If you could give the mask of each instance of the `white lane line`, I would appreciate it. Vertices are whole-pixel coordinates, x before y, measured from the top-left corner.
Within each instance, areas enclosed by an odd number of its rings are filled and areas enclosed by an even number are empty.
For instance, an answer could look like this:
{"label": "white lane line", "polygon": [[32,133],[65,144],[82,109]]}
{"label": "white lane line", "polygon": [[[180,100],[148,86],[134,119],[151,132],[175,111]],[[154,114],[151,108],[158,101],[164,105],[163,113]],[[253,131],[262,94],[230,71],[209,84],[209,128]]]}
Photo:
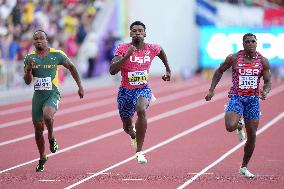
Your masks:
{"label": "white lane line", "polygon": [[[204,99],[197,101],[180,107],[173,109],[167,112],[165,112],[149,118],[148,120],[148,124],[149,123],[168,117],[173,116],[180,113],[190,110],[198,106],[199,103],[201,105],[208,104]],[[82,142],[62,149],[58,151],[54,154],[49,154],[46,156],[53,156],[82,146],[106,138],[123,132],[123,129],[119,129],[112,131],[99,136]],[[25,165],[30,164],[34,162],[38,161],[38,159],[34,159],[34,160],[29,161],[0,171],[0,173],[2,173],[21,167]],[[211,101],[216,101],[220,99],[224,98],[224,93],[220,93],[214,96],[216,97]],[[219,116],[224,114],[223,113],[219,115]],[[192,130],[194,129],[189,129]]]}
{"label": "white lane line", "polygon": [[[166,140],[151,147],[144,151],[145,154],[156,149],[168,144],[176,140],[189,134],[207,126],[215,122],[224,118],[224,113],[221,113],[216,116],[201,123],[196,125],[191,128],[180,133]],[[100,171],[77,182],[73,184],[66,187],[64,188],[66,189],[70,189],[75,187],[85,182],[106,172],[126,163],[127,163],[132,160],[135,159],[135,156],[132,156],[105,169]],[[180,113],[178,109],[176,112],[176,113]]]}
{"label": "white lane line", "polygon": [[122,179],[122,181],[141,181],[145,179],[138,179],[140,178],[134,179],[128,178],[130,179]]}
{"label": "white lane line", "polygon": [[[187,130],[171,138],[164,142],[154,146],[144,151],[146,153],[155,149],[159,147],[156,146],[162,146],[168,143],[181,137],[197,130],[223,118],[224,117],[224,113],[222,113],[218,115]],[[53,154],[48,154],[49,158],[51,156],[57,155],[70,150],[77,148],[102,139],[103,139],[120,133],[124,131],[121,129],[117,129],[94,138],[71,146],[60,150],[57,153]],[[172,110],[158,115],[153,117],[149,119],[149,123],[159,120],[156,118],[163,118],[167,115],[168,116],[172,116],[183,112],[192,109],[195,105],[196,107],[195,102]],[[91,176],[92,178],[99,175],[104,173],[112,169],[130,161],[136,157],[134,156],[133,156],[129,158],[112,166],[101,171]],[[0,174],[4,173],[11,170],[27,165],[35,162],[38,161],[38,157],[37,159],[32,160],[0,171]],[[217,94],[219,95],[215,95],[214,99],[212,99],[212,101],[216,101],[219,97],[221,99],[222,94]],[[274,94],[270,94],[270,97],[274,95],[279,94],[275,92]],[[203,99],[201,103],[205,101]],[[184,108],[188,106],[188,109]],[[176,112],[176,114],[173,113]],[[86,181],[81,181],[84,182]]]}
{"label": "white lane line", "polygon": [[[17,113],[27,111],[31,111],[31,102],[29,102],[29,105],[24,105],[19,107],[19,106],[17,107],[4,110],[0,110],[0,116],[5,116],[9,114]],[[90,93],[92,94],[88,96],[87,100],[99,97],[113,96],[112,90],[113,91],[114,91],[113,87],[112,89],[107,89],[103,91],[94,92],[92,91],[87,91],[84,93],[90,94]],[[74,95],[71,96],[63,97],[62,103],[66,104],[68,103],[77,102],[79,99],[79,97]]]}
{"label": "white lane line", "polygon": [[[90,100],[95,98],[100,97],[115,96],[116,92],[117,91],[112,88],[112,89],[107,88],[109,89],[107,89],[103,91],[95,92],[91,91],[89,92],[87,97],[86,100]],[[31,111],[31,107],[33,107],[29,104],[30,105],[24,105],[20,107],[10,108],[11,109],[0,110],[0,116],[3,115],[7,116],[8,114],[12,114],[27,111]],[[153,90],[156,92],[163,92],[169,90],[176,90],[185,87],[184,83],[182,82],[178,82],[176,83],[172,83],[166,87],[162,86],[163,87],[153,87]],[[74,95],[70,97],[63,97],[62,100],[62,104],[66,104],[74,102],[77,102],[79,99],[77,95],[75,97]],[[196,80],[191,81],[193,82],[187,82],[186,85],[188,87],[196,85],[201,83]],[[112,91],[115,91],[115,93],[112,93]],[[90,94],[91,92],[91,95],[88,95]],[[117,99],[115,98],[114,98],[115,100]],[[1,129],[1,124],[0,127]]]}
{"label": "white lane line", "polygon": [[[215,173],[209,173],[205,172],[207,173],[203,173],[203,175],[213,175]],[[198,174],[199,173],[186,173],[192,175]]]}
{"label": "white lane line", "polygon": [[[114,116],[118,114],[118,110],[113,110],[115,111],[111,111],[101,114],[91,117],[86,118],[73,122],[68,123],[53,129],[55,131],[66,129],[73,127],[81,126],[85,124],[103,119],[105,119]],[[150,106],[153,106],[175,100],[179,98],[181,98],[196,94],[204,91],[205,87],[206,86],[199,86],[199,87],[179,92],[175,93],[162,97],[158,98],[155,103],[154,103]],[[33,133],[20,137],[2,142],[1,141],[0,146],[2,146],[13,143],[28,139],[34,137],[34,133]],[[202,105],[206,103],[206,101],[204,100],[200,100],[193,103],[194,107],[197,107]],[[225,93],[221,93],[221,96],[216,97],[218,98],[222,97],[225,98]],[[47,134],[47,130],[45,130],[43,134]]]}
{"label": "white lane line", "polygon": [[[112,173],[104,173],[104,175],[110,175]],[[86,174],[91,174],[91,175],[96,173],[88,173]]]}
{"label": "white lane line", "polygon": [[40,182],[58,182],[62,180],[60,180],[37,180]]}
{"label": "white lane line", "polygon": [[[233,153],[245,144],[246,140],[245,140],[229,150],[229,151],[224,154],[219,158],[215,161],[203,169],[198,173],[183,184],[176,189],[182,189],[186,187],[194,181],[199,177],[210,169],[218,164],[231,154]],[[284,112],[283,112],[279,114],[274,118],[266,124],[260,129],[257,131],[256,135],[258,135],[262,133],[272,126],[276,124],[279,121],[284,118]]]}
{"label": "white lane line", "polygon": [[[193,127],[169,139],[150,148],[144,151],[144,153],[146,153],[164,145],[165,145],[173,141],[190,133],[195,131],[223,118],[224,117],[224,113],[222,113],[212,118]],[[103,173],[115,168],[128,162],[136,158],[133,156],[120,162],[101,171],[77,182],[65,188],[66,189],[70,189],[91,179],[102,174]],[[269,96],[270,97],[271,97],[279,93],[284,89],[284,84],[276,89],[274,89],[273,93],[271,92]],[[170,111],[169,112],[165,112],[165,115],[173,115]],[[205,171],[200,173],[200,175],[201,175],[207,172],[207,170]],[[164,116],[159,115],[157,117],[161,118]],[[184,108],[185,107],[181,107],[181,108],[179,111]],[[212,99],[216,98],[217,95],[214,95],[216,96]]]}
{"label": "white lane line", "polygon": [[[91,103],[84,103],[81,105],[75,106],[68,108],[66,108],[57,112],[56,116],[63,115],[74,112],[91,109],[102,106],[108,105],[113,103],[116,102],[116,97],[109,97],[111,98],[104,99]],[[26,118],[20,119],[13,121],[11,121],[0,124],[0,129],[3,128],[14,126],[32,121],[31,117]],[[156,89],[155,92],[156,93],[162,92],[168,90],[175,90],[180,88],[184,88],[185,87],[184,83],[182,86],[181,84],[177,86],[173,85],[167,88],[168,87],[163,87],[165,86]],[[193,88],[191,88],[187,91],[195,90],[196,88],[208,86],[208,84]],[[195,82],[191,82],[193,83],[189,83],[188,87],[199,83]]]}

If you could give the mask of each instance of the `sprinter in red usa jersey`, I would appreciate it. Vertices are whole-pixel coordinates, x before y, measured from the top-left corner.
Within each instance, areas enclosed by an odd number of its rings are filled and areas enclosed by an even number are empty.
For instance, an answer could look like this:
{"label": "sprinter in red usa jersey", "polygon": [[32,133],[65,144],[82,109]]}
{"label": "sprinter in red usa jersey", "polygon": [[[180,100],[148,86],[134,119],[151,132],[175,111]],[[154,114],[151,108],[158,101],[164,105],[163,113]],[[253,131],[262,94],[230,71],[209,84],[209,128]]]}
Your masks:
{"label": "sprinter in red usa jersey", "polygon": [[[271,77],[270,68],[268,60],[256,51],[257,42],[256,35],[248,33],[243,36],[243,45],[244,49],[234,54],[228,56],[225,60],[215,72],[212,81],[211,86],[205,99],[209,102],[214,95],[214,90],[221,78],[223,73],[228,69],[232,67],[232,86],[229,93],[229,101],[226,107],[225,122],[226,129],[228,132],[237,131],[238,136],[241,141],[245,139],[245,133],[243,130],[243,126],[245,125],[247,136],[247,140],[244,149],[244,154],[242,164],[239,170],[240,174],[247,178],[252,178],[255,176],[248,170],[247,166],[255,148],[256,132],[259,124],[260,110],[260,99],[265,100],[271,89]],[[259,87],[261,78],[263,78],[264,83],[262,91]],[[241,124],[240,119],[244,118],[244,124]]]}
{"label": "sprinter in red usa jersey", "polygon": [[[115,56],[112,61],[109,70],[112,75],[116,74],[120,71],[122,76],[121,85],[119,89],[117,100],[120,117],[122,121],[124,131],[131,137],[131,141],[136,151],[136,158],[139,164],[147,163],[147,160],[142,152],[142,148],[146,132],[147,126],[146,110],[148,107],[152,97],[152,93],[148,84],[149,72],[152,60],[157,56],[161,59],[165,67],[165,75],[161,78],[165,81],[170,81],[171,77],[171,72],[165,52],[159,45],[155,44],[144,43],[144,37],[146,37],[146,27],[142,22],[136,21],[130,25],[130,37],[132,38],[132,42],[119,45],[115,52]],[[132,118],[135,112],[137,113],[137,119],[134,127]]]}

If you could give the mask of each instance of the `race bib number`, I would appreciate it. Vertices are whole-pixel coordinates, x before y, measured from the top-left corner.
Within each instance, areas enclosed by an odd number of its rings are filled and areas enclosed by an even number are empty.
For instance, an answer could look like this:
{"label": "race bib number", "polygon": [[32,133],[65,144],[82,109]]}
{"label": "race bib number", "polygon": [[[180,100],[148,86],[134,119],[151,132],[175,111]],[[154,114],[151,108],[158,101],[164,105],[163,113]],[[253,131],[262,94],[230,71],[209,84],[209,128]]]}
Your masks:
{"label": "race bib number", "polygon": [[239,76],[239,88],[242,89],[255,89],[257,88],[257,84],[258,76]]}
{"label": "race bib number", "polygon": [[41,78],[35,77],[34,90],[52,90],[52,86],[51,77]]}
{"label": "race bib number", "polygon": [[137,85],[146,84],[147,82],[148,77],[147,70],[143,70],[145,71],[138,71],[132,72],[128,72],[128,80],[130,85]]}

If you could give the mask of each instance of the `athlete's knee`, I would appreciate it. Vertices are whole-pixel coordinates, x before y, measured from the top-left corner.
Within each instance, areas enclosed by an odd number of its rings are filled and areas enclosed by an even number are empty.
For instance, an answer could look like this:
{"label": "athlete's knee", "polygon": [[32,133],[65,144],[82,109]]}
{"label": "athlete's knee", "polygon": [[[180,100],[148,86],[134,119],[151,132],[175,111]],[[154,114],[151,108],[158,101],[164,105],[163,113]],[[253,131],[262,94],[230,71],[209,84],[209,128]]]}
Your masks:
{"label": "athlete's knee", "polygon": [[146,108],[142,106],[137,106],[136,108],[137,116],[141,117],[145,117],[146,115]]}
{"label": "athlete's knee", "polygon": [[232,132],[236,130],[237,126],[237,124],[229,121],[226,121],[225,126],[226,126],[226,130],[229,132]]}
{"label": "athlete's knee", "polygon": [[226,129],[228,132],[232,132],[236,130],[237,128],[238,123],[239,119],[239,117],[236,113],[232,112],[226,112],[225,117],[225,125]]}
{"label": "athlete's knee", "polygon": [[53,121],[53,115],[50,113],[44,113],[43,115],[43,119],[46,121],[50,122]]}

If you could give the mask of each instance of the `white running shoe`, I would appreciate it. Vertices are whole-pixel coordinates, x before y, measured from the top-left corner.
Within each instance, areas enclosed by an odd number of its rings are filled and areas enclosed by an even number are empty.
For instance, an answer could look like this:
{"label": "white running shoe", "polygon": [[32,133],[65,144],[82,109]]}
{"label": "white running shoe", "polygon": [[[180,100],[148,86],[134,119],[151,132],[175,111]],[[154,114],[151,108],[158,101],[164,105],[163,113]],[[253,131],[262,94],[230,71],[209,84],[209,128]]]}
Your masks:
{"label": "white running shoe", "polygon": [[147,163],[147,160],[142,152],[140,151],[141,152],[136,152],[136,158],[139,164],[143,164]]}
{"label": "white running shoe", "polygon": [[[237,136],[240,142],[244,141],[246,138],[245,131],[244,133],[244,128],[245,122],[244,124],[244,119],[241,117],[238,123],[238,125],[236,131]],[[238,129],[241,127],[241,130]]]}
{"label": "white running shoe", "polygon": [[239,173],[245,177],[248,178],[253,178],[256,176],[250,172],[247,168],[248,167],[240,167]]}

